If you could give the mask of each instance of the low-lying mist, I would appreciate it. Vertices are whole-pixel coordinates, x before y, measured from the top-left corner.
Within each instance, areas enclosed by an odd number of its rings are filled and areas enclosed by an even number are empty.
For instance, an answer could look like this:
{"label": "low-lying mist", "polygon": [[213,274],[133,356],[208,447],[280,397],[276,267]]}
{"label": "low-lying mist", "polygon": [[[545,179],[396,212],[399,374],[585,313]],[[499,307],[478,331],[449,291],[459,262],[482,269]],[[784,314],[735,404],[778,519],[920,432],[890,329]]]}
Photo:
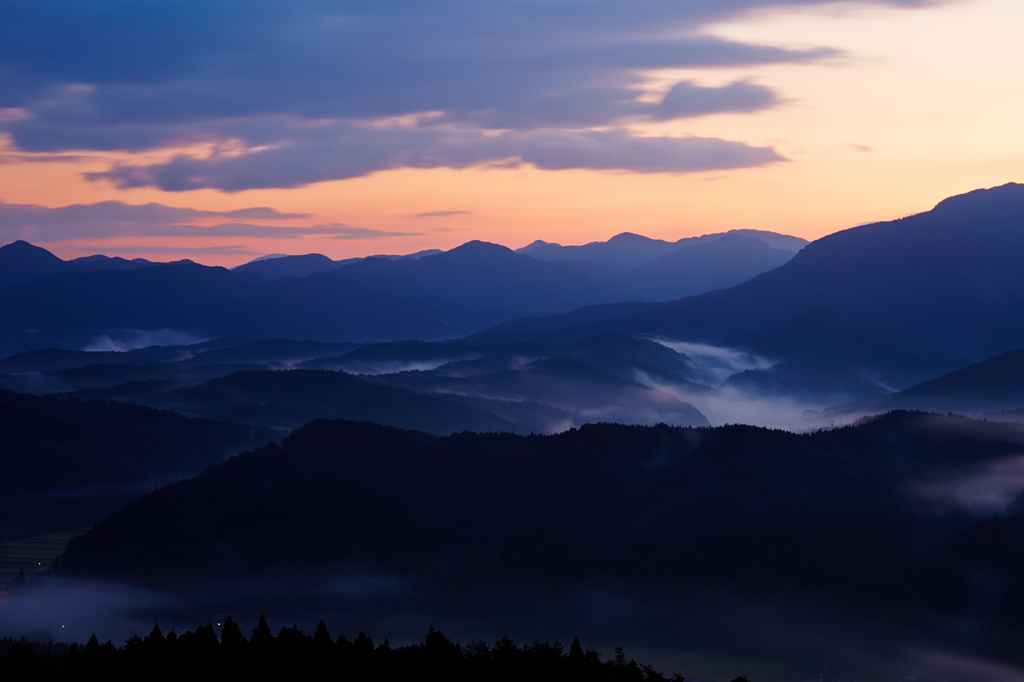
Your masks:
{"label": "low-lying mist", "polygon": [[95,336],[81,350],[97,352],[107,351],[122,352],[143,348],[158,346],[184,346],[196,344],[208,340],[192,333],[170,329],[145,330],[135,329],[123,329]]}
{"label": "low-lying mist", "polygon": [[264,613],[274,633],[293,624],[310,634],[322,618],[333,636],[366,633],[378,644],[387,638],[393,646],[420,641],[431,626],[463,644],[476,639],[494,642],[506,634],[519,644],[541,640],[568,642],[574,637],[609,660],[616,646],[624,647],[627,655],[668,674],[679,673],[692,681],[727,682],[739,675],[776,682],[804,682],[809,679],[909,680],[956,682],[1016,682],[1024,680],[1024,668],[972,653],[971,647],[953,643],[941,633],[928,633],[907,625],[836,612],[800,594],[755,599],[733,591],[666,592],[638,591],[610,581],[582,583],[541,593],[507,584],[439,592],[398,576],[353,569],[342,573],[294,575],[287,580],[262,582],[228,580],[194,585],[189,590],[151,590],[123,584],[62,579],[8,595],[0,601],[0,636],[83,643],[92,635],[119,644],[134,635],[145,637],[157,622],[164,632],[183,633],[209,621],[218,632],[229,614],[247,637]]}

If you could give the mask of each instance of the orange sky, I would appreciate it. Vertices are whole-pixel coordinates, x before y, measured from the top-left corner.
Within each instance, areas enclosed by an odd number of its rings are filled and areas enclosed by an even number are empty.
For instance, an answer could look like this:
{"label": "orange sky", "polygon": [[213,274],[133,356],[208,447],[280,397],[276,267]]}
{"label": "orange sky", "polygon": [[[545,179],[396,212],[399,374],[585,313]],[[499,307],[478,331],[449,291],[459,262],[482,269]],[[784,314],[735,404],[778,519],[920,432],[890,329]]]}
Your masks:
{"label": "orange sky", "polygon": [[[827,62],[649,74],[648,88],[653,98],[680,78],[717,86],[740,79],[772,87],[786,100],[769,111],[637,124],[632,129],[640,134],[715,137],[772,147],[788,160],[755,169],[687,174],[576,170],[544,171],[533,168],[401,169],[291,189],[250,190],[232,193],[208,189],[170,193],[151,187],[122,190],[105,181],[89,181],[82,174],[106,170],[112,161],[171,158],[172,152],[67,154],[67,160],[15,152],[8,141],[5,162],[0,164],[0,201],[52,207],[114,199],[133,204],[151,202],[213,211],[259,206],[312,214],[309,219],[277,222],[286,225],[340,224],[412,235],[369,239],[131,238],[44,243],[64,258],[115,249],[119,255],[168,259],[185,256],[209,264],[236,265],[266,253],[323,253],[335,258],[452,247],[474,238],[520,247],[538,238],[568,244],[605,239],[625,230],[669,240],[735,228],[767,229],[813,239],[845,227],[926,210],[948,195],[1024,179],[1024,134],[1019,119],[1024,107],[1024,44],[1018,33],[1024,22],[1024,4],[1018,0],[964,0],[926,9],[836,9],[754,15],[709,29],[716,36],[789,47],[826,46],[843,50],[845,56]],[[244,253],[195,255],[187,249],[237,245]],[[460,211],[448,216],[421,217],[417,214]]]}

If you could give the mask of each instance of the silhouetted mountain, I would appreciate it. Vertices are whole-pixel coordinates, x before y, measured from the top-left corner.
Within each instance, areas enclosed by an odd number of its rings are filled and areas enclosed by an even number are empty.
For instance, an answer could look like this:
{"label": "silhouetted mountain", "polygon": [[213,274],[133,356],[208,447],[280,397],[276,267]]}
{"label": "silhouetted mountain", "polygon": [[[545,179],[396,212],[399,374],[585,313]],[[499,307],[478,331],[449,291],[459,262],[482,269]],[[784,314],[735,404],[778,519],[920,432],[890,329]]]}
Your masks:
{"label": "silhouetted mountain", "polygon": [[[2,271],[0,298],[0,355],[43,346],[87,346],[93,337],[117,334],[125,330],[169,330],[201,337],[235,336],[308,338],[322,340],[442,339],[459,337],[514,318],[563,313],[584,306],[637,299],[659,300],[734,283],[786,260],[788,252],[768,249],[758,241],[732,234],[705,239],[688,258],[677,252],[663,262],[628,271],[588,261],[544,262],[497,245],[474,241],[446,252],[425,251],[405,256],[380,256],[336,262],[319,254],[261,259],[228,271],[184,261],[167,265],[96,256],[65,262],[22,241],[3,248],[0,261],[18,264]],[[623,236],[609,243],[614,248],[633,237]]]}
{"label": "silhouetted mountain", "polygon": [[64,265],[63,261],[45,249],[38,247],[21,240],[0,247],[0,286],[19,283],[36,279],[61,271]]}
{"label": "silhouetted mountain", "polygon": [[[89,272],[103,270],[130,270],[153,266],[159,263],[140,258],[130,260],[119,257],[110,257],[103,255],[92,255],[66,261],[62,271],[71,272]],[[188,258],[177,262],[182,263],[192,263]]]}
{"label": "silhouetted mountain", "polygon": [[181,362],[190,366],[225,363],[268,364],[290,365],[316,358],[325,357],[351,351],[359,346],[358,344],[343,342],[297,341],[286,339],[272,339],[195,352]]}
{"label": "silhouetted mountain", "polygon": [[337,357],[322,358],[303,363],[299,367],[335,370],[376,375],[377,381],[431,394],[452,394],[516,402],[525,401],[552,406],[564,417],[559,429],[596,421],[649,424],[706,425],[708,420],[696,409],[672,391],[699,393],[707,390],[692,381],[699,372],[688,357],[651,341],[616,335],[607,335],[564,345],[538,344],[516,344],[477,346],[466,343],[393,343],[368,345]]}
{"label": "silhouetted mountain", "polygon": [[[182,380],[190,377],[188,372],[174,365],[166,363],[148,363],[142,364],[120,363],[98,363],[66,368],[55,369],[44,372],[28,372],[9,375],[0,375],[0,388],[8,390],[39,395],[57,394],[71,391],[113,387],[128,382],[162,380]],[[243,368],[235,366],[235,372]]]}
{"label": "silhouetted mountain", "polygon": [[763,240],[730,231],[717,239],[678,249],[636,268],[629,278],[629,291],[639,300],[671,300],[733,286],[784,264],[793,258],[793,252],[769,247]]}
{"label": "silhouetted mountain", "polygon": [[407,341],[365,345],[340,355],[319,358],[302,363],[300,368],[340,370],[355,374],[383,374],[418,369],[432,369],[450,362],[479,357],[486,352],[476,348],[453,343],[439,343]]}
{"label": "silhouetted mountain", "polygon": [[[269,279],[274,279],[285,276],[304,277],[314,274],[334,271],[343,266],[363,260],[363,258],[351,258],[335,261],[321,254],[301,255],[276,255],[259,258],[232,269],[236,272],[254,274]],[[389,260],[414,260],[443,252],[435,248],[405,255],[378,255],[368,257]]]}
{"label": "silhouetted mountain", "polygon": [[860,404],[837,409],[838,413],[876,414],[894,409],[918,409],[945,413],[972,414],[1017,410],[1024,408],[1024,349],[1004,353],[993,358],[918,384],[902,391]]}
{"label": "silhouetted mountain", "polygon": [[[1024,185],[1012,184],[948,199],[929,212],[895,221],[857,227],[830,235],[808,245],[785,265],[727,290],[712,292],[676,301],[631,316],[565,326],[537,323],[546,332],[511,335],[501,327],[479,335],[498,334],[505,341],[517,339],[562,342],[610,331],[632,334],[646,334],[729,347],[743,347],[768,354],[759,338],[772,329],[775,337],[770,358],[782,362],[798,361],[805,346],[799,327],[806,316],[822,316],[834,330],[857,330],[856,336],[877,339],[915,358],[910,364],[935,363],[933,376],[960,367],[971,358],[982,358],[1024,345],[1024,318],[1009,311],[1024,309],[1024,271],[1018,266],[1024,257]],[[854,386],[862,382],[860,373],[874,374],[876,383],[896,390],[931,377],[901,368],[902,378],[872,364],[861,365],[847,353],[832,353],[830,362],[845,363],[843,384]],[[845,340],[836,337],[835,342],[857,345],[850,332]]]}
{"label": "silhouetted mountain", "polygon": [[558,339],[564,337],[570,339],[578,338],[573,334],[559,334],[565,330],[592,325],[608,320],[614,320],[631,316],[658,308],[664,304],[647,302],[629,301],[625,302],[582,307],[566,313],[544,317],[517,318],[466,337],[465,342],[476,344],[490,344],[534,338],[547,338]]}
{"label": "silhouetted mountain", "polygon": [[868,398],[892,391],[894,386],[908,386],[965,364],[966,360],[961,356],[920,348],[910,350],[864,332],[827,309],[798,315],[783,324],[746,335],[743,341],[769,357],[786,359],[768,368],[746,370],[728,378],[722,386],[758,396],[784,395],[812,403],[826,405]]}
{"label": "silhouetted mountain", "polygon": [[127,260],[119,257],[111,258],[100,255],[90,256],[64,261],[43,248],[18,240],[0,248],[0,287],[33,281],[62,272],[81,272],[101,270],[114,270],[135,269],[152,265],[152,263],[143,259]]}
{"label": "silhouetted mountain", "polygon": [[[611,421],[628,424],[645,424],[668,423],[673,425],[696,426],[707,425],[707,420],[696,408],[671,393],[656,390],[632,380],[622,378],[615,372],[601,367],[590,358],[583,360],[567,355],[554,355],[523,364],[513,360],[514,367],[482,367],[481,360],[458,363],[430,372],[414,372],[380,376],[381,381],[420,391],[478,396],[482,398],[543,403],[557,408],[567,416],[561,428],[601,421]],[[687,381],[677,379],[679,383],[691,388]]]}
{"label": "silhouetted mountain", "polygon": [[[537,259],[552,262],[563,260],[593,262],[624,269],[630,269],[647,264],[676,251],[701,244],[709,244],[725,236],[744,236],[761,241],[771,248],[789,251],[791,256],[809,242],[800,238],[757,230],[733,230],[728,232],[681,239],[675,242],[653,239],[627,232],[614,236],[606,242],[593,242],[579,246],[565,246],[538,240],[516,251]],[[704,287],[703,292],[717,287]]]}
{"label": "silhouetted mountain", "polygon": [[75,395],[84,399],[102,399],[153,406],[187,414],[240,423],[292,430],[316,418],[348,418],[443,434],[465,431],[549,432],[565,425],[570,418],[564,411],[545,405],[520,401],[490,400],[454,395],[431,395],[340,372],[294,370],[290,371],[245,371],[205,380],[165,381],[142,381],[101,389],[81,391]]}
{"label": "silhouetted mountain", "polygon": [[41,345],[86,345],[89,338],[125,330],[174,330],[202,337],[235,336],[306,338],[324,340],[380,340],[402,338],[454,338],[513,317],[565,311],[582,305],[624,298],[613,285],[598,281],[569,264],[542,263],[499,246],[472,243],[446,253],[410,259],[369,258],[345,267],[336,273],[321,273],[302,278],[266,279],[190,263],[160,264],[129,271],[108,270],[88,273],[59,273],[37,281],[10,286],[0,292],[0,337],[11,351]]}
{"label": "silhouetted mountain", "polygon": [[257,274],[268,279],[273,279],[284,276],[305,277],[312,274],[326,272],[337,269],[339,264],[326,256],[315,254],[284,256],[268,259],[258,259],[234,268],[233,272],[245,272]]}
{"label": "silhouetted mountain", "polygon": [[0,360],[0,374],[33,373],[45,372],[101,364],[144,364],[154,362],[159,362],[162,358],[155,358],[129,353],[110,351],[92,351],[70,350],[49,348],[20,353]]}
{"label": "silhouetted mountain", "polygon": [[252,280],[226,270],[192,264],[166,264],[136,270],[57,274],[39,281],[5,288],[0,293],[0,332],[34,328],[42,337],[75,334],[81,337],[125,329],[174,329],[202,336],[233,336],[278,337],[285,333],[292,337],[325,339],[436,338],[451,337],[480,326],[469,313],[454,306],[368,290],[353,280],[333,274],[319,274],[300,279]]}
{"label": "silhouetted mountain", "polygon": [[186,417],[174,413],[101,401],[62,400],[0,390],[0,534],[43,532],[88,525],[119,508],[126,500],[152,490],[154,483],[197,473],[239,451],[277,437],[276,433],[268,429]]}
{"label": "silhouetted mountain", "polygon": [[572,588],[604,580],[661,593],[666,600],[726,587],[741,596],[801,594],[847,613],[882,612],[899,619],[972,617],[981,625],[1006,617],[1014,629],[1024,626],[1020,613],[1008,607],[1021,587],[1022,564],[1012,537],[999,538],[988,550],[974,554],[958,549],[983,523],[961,502],[930,496],[928,485],[953,485],[982,468],[1017,461],[1024,441],[1024,428],[920,413],[893,413],[858,426],[804,435],[739,426],[693,429],[596,424],[554,436],[464,433],[442,438],[368,424],[316,421],[289,436],[282,444],[247,453],[133,503],[69,544],[65,565],[73,574],[193,583],[197,578],[294,575],[295,568],[337,570],[348,565],[368,566],[426,584],[443,585],[480,595],[509,584]]}
{"label": "silhouetted mountain", "polygon": [[401,255],[390,254],[382,254],[371,256],[369,258],[382,258],[392,260],[416,260],[423,257],[436,255],[444,252],[440,249],[426,249],[414,253]]}
{"label": "silhouetted mountain", "polygon": [[494,324],[511,318],[534,314],[529,311],[565,312],[573,308],[591,304],[623,300],[628,297],[616,285],[596,279],[569,263],[546,263],[518,254],[503,246],[477,241],[473,241],[446,252],[413,260],[364,259],[341,268],[338,272],[361,283],[369,289],[424,299],[456,302],[473,313],[477,320],[492,320]]}

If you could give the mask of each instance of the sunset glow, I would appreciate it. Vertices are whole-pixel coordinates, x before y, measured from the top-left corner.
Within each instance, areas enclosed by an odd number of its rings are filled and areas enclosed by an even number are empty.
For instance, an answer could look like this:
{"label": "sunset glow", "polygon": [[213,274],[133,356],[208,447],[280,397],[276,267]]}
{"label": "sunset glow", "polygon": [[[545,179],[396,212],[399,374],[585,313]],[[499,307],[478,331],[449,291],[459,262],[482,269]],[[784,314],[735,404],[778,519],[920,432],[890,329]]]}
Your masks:
{"label": "sunset glow", "polygon": [[[169,74],[128,72],[94,84],[70,67],[4,98],[0,201],[51,208],[108,201],[225,212],[264,206],[295,217],[235,220],[214,216],[188,218],[188,224],[211,228],[170,236],[141,221],[114,234],[92,225],[71,225],[59,238],[23,220],[0,222],[3,243],[24,238],[67,258],[96,253],[236,265],[268,253],[322,253],[334,258],[450,248],[475,238],[518,248],[537,239],[575,245],[629,231],[669,240],[737,228],[767,229],[813,239],[846,227],[927,210],[945,196],[1022,179],[1024,146],[1018,113],[1024,109],[1024,85],[1019,76],[1024,50],[1017,31],[1024,22],[1024,6],[1014,0],[960,0],[951,2],[806,2],[801,10],[771,2],[726,2],[734,11],[676,10],[651,2],[651,15],[677,16],[673,31],[637,22],[632,35],[660,41],[697,38],[693,63],[729,47],[770,46],[786,53],[769,58],[740,57],[714,67],[646,68],[642,59],[619,55],[626,74],[604,70],[603,57],[586,39],[557,59],[593,59],[600,87],[628,87],[640,102],[605,115],[587,114],[590,106],[622,107],[587,88],[516,110],[476,113],[487,97],[468,96],[462,89],[480,87],[474,66],[464,85],[433,72],[420,81],[389,82],[394,55],[381,55],[381,84],[356,83],[353,88],[395,89],[395,112],[409,102],[452,103],[426,114],[411,109],[402,117],[331,112],[332,101],[312,102],[289,114],[272,102],[209,103],[214,116],[183,102],[178,112],[143,111],[147,97],[167,97],[161,88],[200,98],[203,77],[217,83],[217,54],[200,51],[195,64],[165,47]],[[206,159],[206,167],[220,169],[299,144],[308,150],[262,169],[234,165],[261,187],[212,181],[193,189],[152,182],[133,169],[165,168],[173,159]],[[345,141],[381,137],[390,159],[338,179],[320,179],[309,170],[350,154]],[[622,150],[647,138],[687,140],[692,136],[718,142],[714,151],[696,152],[690,143],[662,152],[669,165],[689,154],[720,155],[722,168],[667,168],[642,156],[657,148]],[[678,115],[645,114],[677,83],[688,83]],[[348,77],[327,71],[305,79],[328,90]],[[142,144],[129,129],[157,123],[168,129]],[[597,27],[610,20],[603,2],[589,19],[585,3],[572,8]],[[528,81],[544,71],[527,60],[508,71]],[[288,39],[272,48],[309,70]],[[40,145],[32,126],[49,117],[46,130],[55,137]],[[275,230],[217,230],[216,225],[242,222]],[[341,11],[317,31],[344,30]],[[519,117],[535,115],[539,122],[512,129]],[[28,55],[24,79],[41,69]],[[253,46],[231,43],[241,60]],[[340,127],[335,138],[317,137],[330,126]],[[302,27],[317,25],[310,17],[292,17]],[[486,30],[505,31],[505,24],[487,24]],[[264,130],[274,125],[288,129],[272,135]],[[278,77],[252,73],[253,81]]]}

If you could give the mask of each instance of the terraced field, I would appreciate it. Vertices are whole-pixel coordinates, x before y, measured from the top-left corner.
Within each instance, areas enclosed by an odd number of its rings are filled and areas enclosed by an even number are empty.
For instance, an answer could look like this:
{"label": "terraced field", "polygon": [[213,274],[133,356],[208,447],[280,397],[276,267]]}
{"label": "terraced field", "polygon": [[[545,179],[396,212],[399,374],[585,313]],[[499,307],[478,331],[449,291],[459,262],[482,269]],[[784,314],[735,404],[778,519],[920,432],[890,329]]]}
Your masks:
{"label": "terraced field", "polygon": [[27,575],[50,567],[56,557],[63,553],[69,539],[85,532],[88,528],[80,528],[65,531],[30,537],[0,543],[0,588],[10,583],[20,570],[24,570]]}

